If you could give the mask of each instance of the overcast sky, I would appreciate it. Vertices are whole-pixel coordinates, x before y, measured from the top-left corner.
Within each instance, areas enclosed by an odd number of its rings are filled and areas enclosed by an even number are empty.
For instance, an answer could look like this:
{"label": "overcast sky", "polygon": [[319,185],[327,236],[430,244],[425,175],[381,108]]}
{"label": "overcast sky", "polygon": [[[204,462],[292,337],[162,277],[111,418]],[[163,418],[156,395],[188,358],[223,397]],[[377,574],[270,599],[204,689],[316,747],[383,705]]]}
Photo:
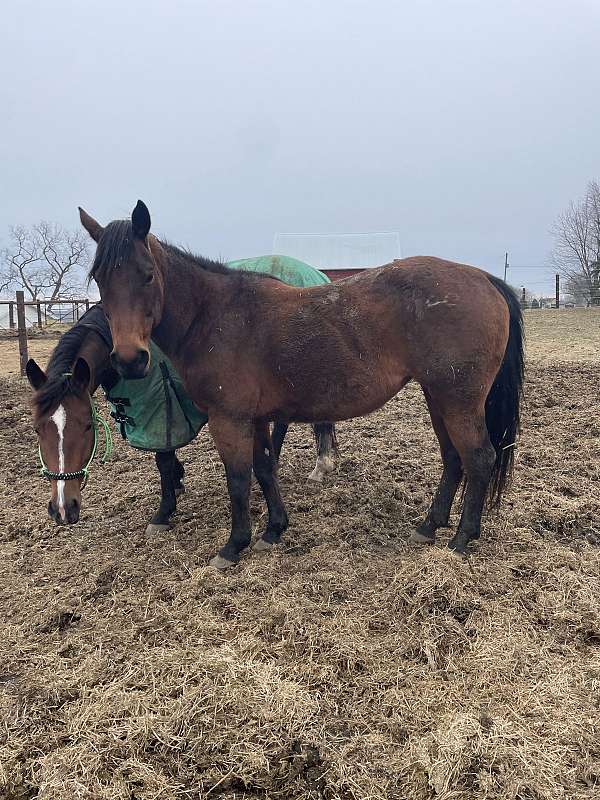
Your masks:
{"label": "overcast sky", "polygon": [[[593,0],[385,2],[211,0],[103,0],[99,2],[4,0],[2,6],[0,64],[0,237],[10,224],[30,224],[42,218],[75,228],[80,203],[102,223],[128,214],[139,196],[149,205],[155,232],[205,255],[232,258],[269,253],[275,232],[338,232],[399,231],[404,254],[432,254],[472,263],[501,274],[506,249],[513,264],[545,264],[551,247],[549,229],[556,214],[600,174],[600,59],[600,2]],[[539,290],[546,272],[512,273],[513,282]]]}

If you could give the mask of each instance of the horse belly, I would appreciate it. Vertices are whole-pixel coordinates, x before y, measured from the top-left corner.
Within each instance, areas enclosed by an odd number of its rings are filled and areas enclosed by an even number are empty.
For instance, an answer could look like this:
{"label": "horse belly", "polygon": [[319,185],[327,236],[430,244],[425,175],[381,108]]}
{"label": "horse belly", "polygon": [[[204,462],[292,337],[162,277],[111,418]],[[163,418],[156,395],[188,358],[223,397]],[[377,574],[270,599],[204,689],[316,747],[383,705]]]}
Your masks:
{"label": "horse belly", "polygon": [[406,371],[397,366],[393,369],[384,369],[366,365],[361,369],[360,364],[347,373],[340,371],[325,375],[308,390],[309,383],[305,381],[303,391],[296,393],[290,405],[292,412],[289,417],[290,421],[304,422],[323,421],[338,421],[368,414],[380,408],[403,387],[410,378]]}

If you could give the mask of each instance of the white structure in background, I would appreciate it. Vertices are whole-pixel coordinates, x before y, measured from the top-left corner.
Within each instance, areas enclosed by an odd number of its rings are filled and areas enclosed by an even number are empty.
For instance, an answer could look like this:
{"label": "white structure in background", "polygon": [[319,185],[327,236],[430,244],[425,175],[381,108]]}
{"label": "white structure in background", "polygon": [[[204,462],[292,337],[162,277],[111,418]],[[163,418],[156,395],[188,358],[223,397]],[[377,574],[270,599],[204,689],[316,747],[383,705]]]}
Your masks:
{"label": "white structure in background", "polygon": [[[0,300],[0,330],[9,329],[10,327],[10,320],[9,303]],[[25,318],[27,327],[33,327],[37,326],[38,322],[37,307],[25,305]],[[14,329],[16,332],[17,318],[17,310],[16,303],[13,302],[14,323],[15,327]]]}
{"label": "white structure in background", "polygon": [[273,254],[291,256],[307,263],[319,269],[353,269],[378,266],[386,264],[401,257],[400,235],[396,232],[337,234],[278,233],[274,236],[273,247]]}

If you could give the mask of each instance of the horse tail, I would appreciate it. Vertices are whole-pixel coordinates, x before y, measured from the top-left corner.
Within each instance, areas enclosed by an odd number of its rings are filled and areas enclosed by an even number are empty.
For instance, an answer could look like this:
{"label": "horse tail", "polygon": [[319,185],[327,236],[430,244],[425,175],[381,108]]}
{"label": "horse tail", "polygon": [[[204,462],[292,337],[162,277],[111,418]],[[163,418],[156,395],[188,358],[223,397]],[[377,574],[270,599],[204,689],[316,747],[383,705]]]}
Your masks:
{"label": "horse tail", "polygon": [[499,505],[503,493],[509,484],[512,474],[516,441],[520,428],[520,408],[523,392],[524,368],[524,341],[523,316],[519,302],[513,290],[501,279],[489,274],[488,279],[503,297],[508,307],[510,316],[508,340],[503,360],[487,398],[485,408],[486,424],[491,442],[496,452],[496,459],[491,478],[488,499],[489,507],[493,508]]}

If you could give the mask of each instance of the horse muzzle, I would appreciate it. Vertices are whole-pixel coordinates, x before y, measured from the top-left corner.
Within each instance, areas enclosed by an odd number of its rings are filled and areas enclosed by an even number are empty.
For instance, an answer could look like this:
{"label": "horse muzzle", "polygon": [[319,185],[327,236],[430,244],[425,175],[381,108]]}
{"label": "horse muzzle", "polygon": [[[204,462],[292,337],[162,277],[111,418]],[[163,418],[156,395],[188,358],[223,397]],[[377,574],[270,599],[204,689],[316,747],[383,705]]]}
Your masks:
{"label": "horse muzzle", "polygon": [[79,521],[80,511],[80,504],[77,499],[74,498],[65,502],[64,511],[62,514],[58,504],[53,500],[50,501],[48,505],[48,515],[59,525],[70,524],[74,524]]}
{"label": "horse muzzle", "polygon": [[147,373],[149,365],[150,357],[148,350],[139,348],[133,358],[127,359],[121,356],[114,349],[110,357],[111,364],[121,377],[128,380],[144,378]]}

